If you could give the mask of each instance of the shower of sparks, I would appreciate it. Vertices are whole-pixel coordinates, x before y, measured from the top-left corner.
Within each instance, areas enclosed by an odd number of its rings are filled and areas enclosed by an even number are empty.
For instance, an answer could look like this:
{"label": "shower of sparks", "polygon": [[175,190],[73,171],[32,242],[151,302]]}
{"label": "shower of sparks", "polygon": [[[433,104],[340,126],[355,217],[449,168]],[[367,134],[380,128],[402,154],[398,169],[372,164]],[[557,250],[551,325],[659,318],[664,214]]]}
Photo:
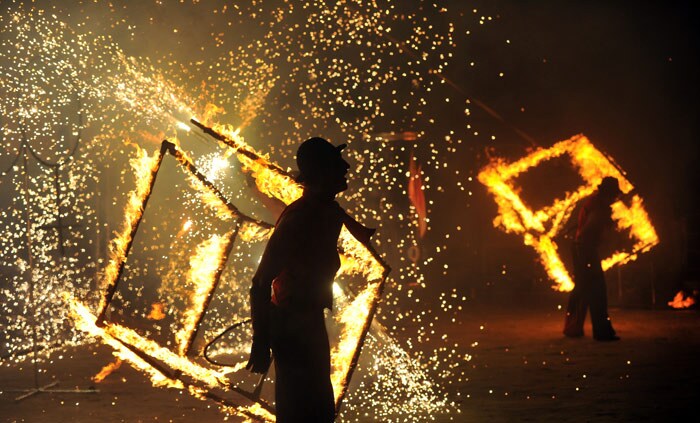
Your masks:
{"label": "shower of sparks", "polygon": [[[494,196],[499,209],[499,214],[493,221],[494,226],[509,232],[523,235],[525,244],[534,247],[549,276],[557,284],[552,287],[560,291],[570,291],[574,285],[569,273],[559,256],[554,238],[560,231],[568,220],[576,204],[589,195],[593,194],[604,177],[611,176],[617,178],[623,193],[630,193],[634,188],[612,160],[595,148],[586,137],[579,135],[557,143],[546,149],[541,148],[512,163],[508,163],[499,158],[493,158],[490,164],[484,167],[478,175],[479,181],[483,183]],[[584,184],[574,191],[565,193],[563,198],[555,200],[553,204],[533,212],[523,200],[514,181],[518,176],[548,160],[559,157],[566,154],[570,156],[572,166],[583,177]],[[630,251],[617,251],[601,262],[604,271],[615,265],[621,265],[637,258],[637,254],[648,251],[660,241],[643,207],[641,198],[635,193],[627,205],[621,199],[612,205],[612,218],[617,224],[618,231],[628,231],[628,237],[635,243]]]}
{"label": "shower of sparks", "polygon": [[[419,244],[415,236],[417,221],[404,201],[409,143],[429,150],[425,168],[446,168],[439,143],[430,139],[424,128],[434,125],[431,105],[443,82],[436,75],[445,70],[456,46],[453,37],[455,29],[445,9],[431,3],[368,2],[359,0],[335,2],[245,2],[234,5],[182,1],[175,9],[193,16],[215,14],[222,28],[196,24],[196,30],[184,30],[184,24],[173,19],[167,44],[147,35],[155,23],[167,19],[164,6],[128,4],[121,10],[111,3],[78,2],[70,8],[54,2],[2,5],[0,57],[3,143],[0,147],[0,165],[14,163],[0,182],[12,204],[0,212],[2,266],[12,278],[12,285],[2,292],[9,339],[3,347],[10,353],[28,350],[27,328],[32,319],[7,319],[31,314],[28,305],[36,308],[42,344],[82,342],[78,332],[64,328],[67,312],[78,313],[78,327],[114,347],[116,356],[150,375],[156,385],[183,388],[183,383],[156,371],[116,339],[129,338],[189,375],[199,372],[141,334],[115,323],[100,329],[83,304],[100,311],[99,294],[116,276],[115,257],[123,257],[128,239],[116,240],[106,252],[110,232],[130,227],[138,213],[142,184],[150,178],[156,157],[145,154],[165,138],[179,140],[183,152],[232,201],[273,220],[252,190],[287,203],[300,194],[300,187],[288,180],[273,186],[279,175],[263,163],[291,166],[296,143],[319,133],[334,141],[350,142],[349,157],[356,169],[350,178],[358,183],[344,195],[351,214],[378,231],[375,239],[380,249],[391,245],[395,278],[388,281],[380,317],[392,330],[372,324],[354,382],[373,389],[350,390],[340,418],[350,421],[369,417],[377,420],[426,421],[456,408],[445,396],[441,378],[457,372],[453,350],[437,351],[428,358],[391,337],[397,326],[416,321],[422,326],[436,312],[413,302],[428,283],[423,272],[441,250],[428,251],[414,264],[402,252]],[[124,276],[129,282],[158,275],[158,292],[147,292],[147,286],[127,283],[114,295],[121,305],[147,321],[152,303],[162,303],[162,318],[146,334],[175,334],[182,326],[177,318],[195,301],[187,297],[193,286],[187,282],[194,248],[220,230],[210,212],[224,220],[226,211],[215,208],[196,178],[187,178],[151,201],[142,232],[149,239],[137,241]],[[200,334],[209,340],[238,317],[248,316],[247,286],[261,253],[260,246],[234,245]],[[376,298],[381,269],[344,230],[342,279],[359,295],[342,301],[358,304]],[[60,203],[53,189],[53,174],[30,164],[29,225],[24,217],[22,163],[13,161],[24,138],[44,158],[53,163],[63,160]],[[219,149],[187,123],[192,116],[260,152],[264,161],[246,161],[234,148]],[[251,336],[247,328],[217,347],[218,352],[240,356]],[[35,304],[27,304],[27,235],[33,239],[33,279],[37,292]],[[57,258],[57,230],[49,229],[58,214],[72,225],[65,230],[67,256]],[[246,221],[238,233],[243,241],[266,239],[270,230]],[[381,141],[380,133],[411,133],[410,141]],[[356,333],[335,344],[338,352],[349,351]],[[445,138],[449,154],[462,142],[453,132]],[[432,192],[443,188],[424,178],[429,212]],[[66,159],[76,138],[81,141],[73,159]],[[250,172],[257,190],[245,184],[244,172]],[[353,321],[353,316],[338,312],[338,321]],[[177,45],[177,53],[162,51],[164,45]],[[341,366],[335,365],[334,378],[340,382]],[[201,398],[202,392],[189,385],[188,391]],[[414,303],[408,310],[400,308],[403,301]],[[361,291],[359,279],[371,281]],[[226,131],[218,122],[234,123]],[[166,199],[179,206],[168,208]],[[132,174],[138,182],[132,191]]]}

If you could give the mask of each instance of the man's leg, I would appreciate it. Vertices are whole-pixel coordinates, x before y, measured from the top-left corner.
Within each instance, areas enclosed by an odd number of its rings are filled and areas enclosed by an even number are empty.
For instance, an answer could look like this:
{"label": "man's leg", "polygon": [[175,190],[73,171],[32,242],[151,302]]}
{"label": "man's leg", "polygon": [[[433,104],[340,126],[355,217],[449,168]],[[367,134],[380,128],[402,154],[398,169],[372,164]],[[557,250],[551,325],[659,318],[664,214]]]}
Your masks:
{"label": "man's leg", "polygon": [[613,328],[608,314],[607,305],[607,292],[604,274],[599,265],[592,279],[590,304],[592,327],[593,325],[593,335],[596,340],[614,340],[619,339],[616,334]]}
{"label": "man's leg", "polygon": [[273,306],[272,321],[272,348],[275,361],[275,400],[277,423],[293,422],[328,423],[333,421],[335,409],[333,392],[330,380],[330,349],[322,311],[304,312],[288,311]]}
{"label": "man's leg", "polygon": [[589,296],[587,268],[579,252],[575,247],[573,252],[574,272],[574,277],[575,285],[569,296],[565,321],[564,334],[570,337],[580,337],[584,335],[584,324],[589,304]]}

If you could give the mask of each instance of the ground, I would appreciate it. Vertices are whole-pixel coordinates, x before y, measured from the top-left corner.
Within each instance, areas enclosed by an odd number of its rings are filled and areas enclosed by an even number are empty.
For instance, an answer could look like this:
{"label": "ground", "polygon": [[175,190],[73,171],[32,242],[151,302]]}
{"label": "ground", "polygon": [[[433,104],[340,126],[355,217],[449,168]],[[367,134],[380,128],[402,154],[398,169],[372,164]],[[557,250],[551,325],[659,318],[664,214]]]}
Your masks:
{"label": "ground", "polygon": [[[695,310],[676,311],[670,310],[611,309],[611,315],[622,341],[602,344],[591,339],[589,326],[585,338],[569,339],[561,336],[563,312],[551,304],[524,307],[471,305],[466,304],[453,323],[445,323],[441,330],[461,346],[461,352],[472,354],[472,360],[464,362],[467,380],[452,380],[449,395],[459,404],[460,412],[437,417],[437,421],[477,422],[545,421],[667,421],[689,415],[700,399],[700,391],[697,386],[700,373],[700,314]],[[61,388],[96,386],[101,391],[96,394],[40,394],[17,403],[11,388],[33,386],[30,362],[20,365],[4,363],[0,370],[0,419],[4,422],[221,422],[224,416],[213,403],[204,402],[175,390],[153,388],[143,375],[124,365],[100,384],[94,384],[89,378],[111,359],[109,347],[92,345],[69,349],[44,367],[40,377],[42,384],[59,378]],[[421,417],[416,415],[416,421],[426,421]]]}

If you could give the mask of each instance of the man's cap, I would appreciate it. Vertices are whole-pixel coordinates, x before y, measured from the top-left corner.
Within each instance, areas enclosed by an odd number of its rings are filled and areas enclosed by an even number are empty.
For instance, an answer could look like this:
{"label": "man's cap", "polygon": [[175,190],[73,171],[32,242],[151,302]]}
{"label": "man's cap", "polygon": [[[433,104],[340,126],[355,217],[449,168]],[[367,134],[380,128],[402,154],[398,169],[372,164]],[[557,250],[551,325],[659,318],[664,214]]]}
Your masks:
{"label": "man's cap", "polygon": [[335,146],[325,139],[320,137],[313,137],[304,141],[299,147],[296,154],[296,158],[297,166],[299,170],[299,174],[296,179],[297,182],[304,182],[324,168],[327,163],[337,158],[340,153],[348,144],[342,144]]}
{"label": "man's cap", "polygon": [[613,196],[620,195],[621,191],[619,187],[619,182],[617,178],[610,176],[606,176],[608,177],[604,177],[598,187],[598,190],[603,193]]}

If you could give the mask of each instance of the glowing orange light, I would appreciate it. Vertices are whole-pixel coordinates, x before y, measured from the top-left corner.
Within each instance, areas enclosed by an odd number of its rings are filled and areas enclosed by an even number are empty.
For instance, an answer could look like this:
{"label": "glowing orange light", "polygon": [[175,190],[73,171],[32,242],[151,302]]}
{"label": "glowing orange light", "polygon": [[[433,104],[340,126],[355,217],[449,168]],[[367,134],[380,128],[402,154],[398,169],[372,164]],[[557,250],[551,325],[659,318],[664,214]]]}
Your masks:
{"label": "glowing orange light", "polygon": [[120,367],[122,363],[121,359],[117,358],[115,361],[104,366],[92,379],[96,383],[100,383],[108,376]]}
{"label": "glowing orange light", "polygon": [[685,297],[683,292],[680,291],[675,295],[673,300],[668,302],[669,306],[675,309],[681,309],[688,308],[695,304],[695,299],[691,296]]}
{"label": "glowing orange light", "polygon": [[[560,291],[570,291],[574,285],[570,275],[559,256],[557,244],[553,240],[570,216],[576,204],[583,198],[592,194],[604,177],[611,176],[617,178],[623,193],[630,193],[634,188],[616,164],[611,159],[595,148],[585,136],[579,135],[560,142],[547,149],[541,148],[514,162],[508,163],[500,158],[492,158],[490,163],[481,170],[478,176],[479,181],[484,184],[493,195],[500,212],[493,222],[494,226],[523,236],[525,244],[534,247],[550,278],[556,283],[553,288]],[[566,154],[585,183],[572,192],[566,192],[563,198],[556,199],[551,205],[535,211],[531,210],[521,197],[514,181],[516,177],[546,161]],[[642,199],[637,195],[632,195],[629,205],[620,200],[612,205],[612,217],[617,223],[618,231],[627,231],[629,238],[635,242],[631,251],[618,251],[602,261],[603,270],[636,259],[638,254],[649,250],[659,242],[658,236],[642,204]]]}
{"label": "glowing orange light", "polygon": [[167,316],[164,312],[164,304],[160,302],[156,302],[151,305],[151,309],[149,313],[146,317],[147,319],[152,320],[161,320],[165,318]]}

